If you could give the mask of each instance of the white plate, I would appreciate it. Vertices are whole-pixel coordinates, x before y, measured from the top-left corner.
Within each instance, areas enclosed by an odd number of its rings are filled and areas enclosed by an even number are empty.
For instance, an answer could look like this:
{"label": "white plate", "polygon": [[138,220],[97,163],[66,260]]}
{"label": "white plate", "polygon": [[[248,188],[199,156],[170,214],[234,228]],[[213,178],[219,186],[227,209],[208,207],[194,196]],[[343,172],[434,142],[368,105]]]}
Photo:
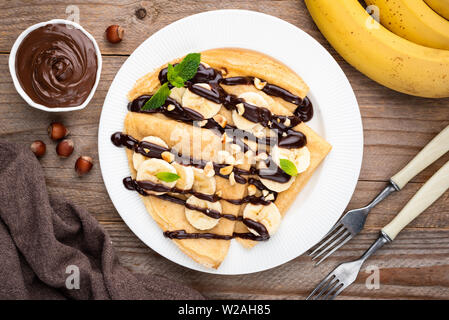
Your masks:
{"label": "white plate", "polygon": [[[242,274],[260,271],[275,267],[297,257],[313,246],[334,225],[352,197],[359,175],[363,151],[363,135],[361,119],[357,102],[349,82],[336,62],[320,44],[300,29],[280,19],[256,12],[241,10],[220,10],[196,14],[175,22],[154,34],[137,48],[120,69],[111,85],[103,107],[99,128],[99,156],[103,178],[111,199],[122,218],[130,228],[144,243],[163,256],[183,266],[205,272],[221,274]],[[147,212],[137,193],[126,190],[121,182],[123,178],[130,175],[125,150],[114,146],[109,138],[113,132],[122,131],[127,102],[126,95],[138,78],[169,61],[189,53],[220,47],[237,47],[255,50],[269,55],[283,62],[300,75],[311,88],[309,96],[315,106],[315,117],[308,124],[333,145],[333,149],[289,210],[276,234],[269,241],[260,243],[250,250],[245,249],[233,240],[227,257],[218,270],[202,267],[180,251],[174,243],[164,237],[161,230]]]}

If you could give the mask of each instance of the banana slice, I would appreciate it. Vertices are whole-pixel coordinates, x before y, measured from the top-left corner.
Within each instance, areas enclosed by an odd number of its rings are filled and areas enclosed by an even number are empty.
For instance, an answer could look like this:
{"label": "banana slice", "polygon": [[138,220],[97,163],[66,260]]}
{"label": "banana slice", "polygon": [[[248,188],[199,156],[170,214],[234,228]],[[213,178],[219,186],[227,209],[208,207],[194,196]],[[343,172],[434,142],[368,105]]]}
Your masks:
{"label": "banana slice", "polygon": [[[177,174],[176,169],[170,164],[165,161],[160,159],[152,158],[153,159],[146,160],[141,163],[137,172],[136,181],[150,181],[154,183],[160,184],[168,188],[172,188],[176,185],[176,181],[172,182],[167,182],[159,180],[156,176],[157,173],[162,172],[168,172],[172,173]],[[165,193],[165,192],[146,191],[150,194],[161,195]]]}
{"label": "banana slice", "polygon": [[[186,217],[189,223],[194,227],[199,230],[208,230],[214,228],[218,224],[219,220],[208,216],[200,211],[190,209],[186,207],[185,210]],[[194,196],[192,196],[187,199],[186,203],[193,206],[200,208],[205,208],[216,211],[220,213],[222,212],[222,208],[220,202],[211,202],[204,200],[202,200]]]}
{"label": "banana slice", "polygon": [[194,181],[194,175],[193,168],[190,166],[185,166],[175,162],[174,161],[171,165],[175,168],[177,173],[180,177],[176,182],[176,188],[183,190],[189,190],[192,188]]}
{"label": "banana slice", "polygon": [[171,89],[171,93],[170,93],[169,97],[173,99],[179,103],[181,104],[182,102],[182,98],[186,90],[186,88],[184,87],[179,88],[175,87]]}
{"label": "banana slice", "polygon": [[264,184],[264,186],[270,190],[277,192],[282,192],[286,190],[292,185],[295,180],[295,177],[291,177],[291,178],[288,182],[284,183],[277,182],[272,180],[261,178],[260,177],[260,181]]}
{"label": "banana slice", "polygon": [[[306,171],[310,164],[310,155],[309,148],[305,147],[298,149],[291,149],[281,148],[276,145],[271,151],[271,155],[274,162],[280,167],[280,159],[287,159],[291,161],[296,167],[298,174]],[[274,181],[266,179],[260,179],[261,182],[269,189],[276,192],[281,192],[287,190],[292,184],[295,180],[295,177],[293,177],[286,183],[281,183]]]}
{"label": "banana slice", "polygon": [[210,195],[214,194],[216,190],[216,182],[214,177],[208,177],[204,171],[203,169],[193,168],[194,178],[193,187],[193,191]]}
{"label": "banana slice", "polygon": [[[154,136],[147,136],[142,139],[142,141],[150,142],[151,143],[161,146],[165,148],[168,148],[168,146],[161,138]],[[138,153],[134,153],[133,156],[133,165],[136,171],[137,170],[138,170],[141,163],[148,159],[144,156]]]}
{"label": "banana slice", "polygon": [[[270,203],[268,206],[261,205],[247,204],[244,210],[243,215],[244,219],[249,219],[260,223],[264,225],[268,232],[270,236],[274,234],[277,230],[280,224],[281,220],[281,215],[277,207],[274,203]],[[258,236],[260,235],[254,230],[248,227],[250,232]]]}
{"label": "banana slice", "polygon": [[[194,93],[187,89],[182,97],[182,106],[196,111],[198,112],[206,119],[212,118],[214,116],[218,113],[222,105],[213,102]],[[200,83],[195,85],[206,89],[211,90],[210,84],[204,83]]]}
{"label": "banana slice", "polygon": [[[258,124],[248,120],[238,113],[238,110],[232,110],[232,118],[235,125],[238,128],[245,131],[252,132],[252,129]],[[248,103],[260,107],[266,107],[269,105],[264,98],[259,94],[255,92],[246,92],[239,95],[238,97],[245,100]]]}
{"label": "banana slice", "polygon": [[281,148],[276,145],[271,151],[271,155],[275,163],[279,166],[280,164],[280,159],[286,159],[291,161],[296,167],[298,173],[302,173],[302,172],[306,171],[310,164],[310,152],[308,148],[304,147],[297,149],[293,149]]}

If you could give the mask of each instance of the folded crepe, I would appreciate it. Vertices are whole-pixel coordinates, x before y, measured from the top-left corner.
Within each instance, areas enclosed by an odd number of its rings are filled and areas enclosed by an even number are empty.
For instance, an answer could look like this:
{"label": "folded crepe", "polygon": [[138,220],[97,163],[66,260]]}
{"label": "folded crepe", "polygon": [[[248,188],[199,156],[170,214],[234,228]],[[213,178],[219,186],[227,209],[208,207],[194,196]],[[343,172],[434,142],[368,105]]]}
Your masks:
{"label": "folded crepe", "polygon": [[[161,138],[167,145],[185,155],[209,161],[216,161],[219,151],[223,150],[224,145],[222,136],[208,129],[193,126],[192,124],[174,120],[161,113],[152,114],[133,112],[129,112],[126,117],[124,127],[125,133],[140,141],[146,137],[153,136]],[[201,53],[201,62],[221,72],[225,78],[245,76],[253,77],[278,86],[303,99],[307,96],[309,88],[299,76],[286,66],[270,57],[254,51],[233,48],[209,50]],[[142,196],[146,209],[163,231],[184,230],[188,233],[208,233],[231,236],[235,233],[247,233],[251,230],[242,222],[222,218],[213,229],[202,231],[193,227],[186,218],[184,205],[164,200],[155,196]],[[307,147],[310,153],[310,163],[306,170],[299,174],[288,189],[278,193],[274,203],[283,217],[298,194],[307,183],[315,171],[331,149],[331,145],[303,122],[291,129],[304,133],[307,139]],[[231,240],[198,238],[200,239],[173,239],[178,247],[195,261],[208,267],[217,268],[226,257]],[[249,92],[258,93],[267,103],[266,107],[273,115],[292,116],[298,106],[280,97],[267,94],[251,84],[241,84],[237,85],[221,85],[226,92],[237,96]],[[165,65],[138,80],[128,95],[130,101],[142,96],[154,94],[161,85],[158,76]],[[224,199],[242,199],[248,195],[248,184],[236,183],[215,174],[216,191]],[[237,205],[221,199],[222,212],[236,216],[242,216],[246,204]],[[221,106],[218,112],[229,126],[235,125],[231,111]],[[132,178],[136,178],[137,173],[134,167],[132,149],[127,151]],[[237,237],[238,241],[247,248],[253,247],[258,241]],[[172,98],[181,102],[180,94],[184,94],[184,89],[180,91],[172,90]],[[248,170],[251,164],[245,161],[237,167]],[[200,142],[200,149],[193,150],[196,143],[199,136]],[[173,64],[180,62],[181,58],[171,62]],[[251,146],[252,141],[244,140]]]}

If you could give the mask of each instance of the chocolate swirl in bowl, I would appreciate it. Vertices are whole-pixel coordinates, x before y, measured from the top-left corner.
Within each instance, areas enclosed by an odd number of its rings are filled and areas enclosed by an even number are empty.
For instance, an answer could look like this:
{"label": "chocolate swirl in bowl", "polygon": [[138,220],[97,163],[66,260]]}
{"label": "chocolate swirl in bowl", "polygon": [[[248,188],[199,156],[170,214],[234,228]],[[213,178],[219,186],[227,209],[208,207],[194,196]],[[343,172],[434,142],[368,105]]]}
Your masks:
{"label": "chocolate swirl in bowl", "polygon": [[27,95],[35,102],[51,108],[62,107],[75,107],[81,105],[89,96],[95,84],[97,75],[98,63],[95,45],[80,29],[64,24],[48,24],[29,33],[23,40],[16,53],[16,73],[21,86]]}

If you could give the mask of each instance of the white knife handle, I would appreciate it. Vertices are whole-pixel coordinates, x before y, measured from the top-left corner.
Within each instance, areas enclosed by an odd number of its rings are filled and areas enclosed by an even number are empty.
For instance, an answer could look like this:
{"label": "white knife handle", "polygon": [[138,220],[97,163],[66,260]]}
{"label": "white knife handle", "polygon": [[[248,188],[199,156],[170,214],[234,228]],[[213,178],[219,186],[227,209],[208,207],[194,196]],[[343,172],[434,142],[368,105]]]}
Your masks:
{"label": "white knife handle", "polygon": [[407,165],[400,171],[391,178],[391,181],[394,182],[399,189],[402,189],[410,180],[427,167],[447,152],[449,151],[449,126],[448,126],[429,142]]}
{"label": "white knife handle", "polygon": [[392,221],[381,230],[385,233],[393,240],[401,230],[417,217],[442,195],[449,187],[449,162],[448,162],[433,175],[412,198]]}

